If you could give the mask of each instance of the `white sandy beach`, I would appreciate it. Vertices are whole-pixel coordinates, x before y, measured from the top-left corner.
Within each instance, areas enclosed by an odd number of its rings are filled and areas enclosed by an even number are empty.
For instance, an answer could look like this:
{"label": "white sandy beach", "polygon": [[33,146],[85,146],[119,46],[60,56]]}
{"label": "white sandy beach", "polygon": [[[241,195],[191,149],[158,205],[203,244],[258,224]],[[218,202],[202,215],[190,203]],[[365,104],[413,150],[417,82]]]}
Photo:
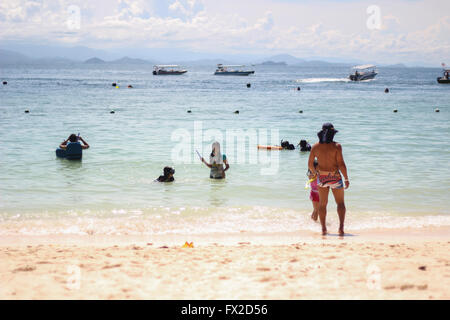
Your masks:
{"label": "white sandy beach", "polygon": [[[247,234],[191,237],[181,236],[147,238],[111,237],[3,237],[0,242],[0,299],[7,299],[450,299],[450,229],[446,227],[425,229],[381,230],[356,234],[342,239],[334,235],[323,238],[317,234],[299,235],[269,235]],[[183,239],[194,241],[194,248],[182,248]]]}

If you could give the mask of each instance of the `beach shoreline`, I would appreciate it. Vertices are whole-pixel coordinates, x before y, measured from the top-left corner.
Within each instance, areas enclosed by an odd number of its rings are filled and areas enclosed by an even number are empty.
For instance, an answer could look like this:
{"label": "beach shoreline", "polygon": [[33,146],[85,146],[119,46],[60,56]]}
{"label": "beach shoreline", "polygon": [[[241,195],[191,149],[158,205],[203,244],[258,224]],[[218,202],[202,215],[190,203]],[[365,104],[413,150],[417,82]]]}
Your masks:
{"label": "beach shoreline", "polygon": [[[265,235],[248,233],[204,235],[170,235],[149,237],[123,236],[40,236],[0,237],[0,299],[7,299],[449,299],[450,271],[450,227],[434,227],[432,228],[360,231],[344,238],[333,235],[323,237],[317,232],[300,232],[296,235],[277,234]],[[185,241],[194,242],[194,248],[181,248]]]}

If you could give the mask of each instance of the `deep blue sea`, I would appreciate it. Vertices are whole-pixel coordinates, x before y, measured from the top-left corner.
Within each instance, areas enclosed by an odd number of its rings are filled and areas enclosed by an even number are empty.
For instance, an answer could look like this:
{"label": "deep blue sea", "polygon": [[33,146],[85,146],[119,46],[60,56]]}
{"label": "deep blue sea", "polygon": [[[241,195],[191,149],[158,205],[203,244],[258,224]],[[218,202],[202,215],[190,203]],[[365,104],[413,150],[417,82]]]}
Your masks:
{"label": "deep blue sea", "polygon": [[[303,138],[314,144],[323,122],[332,122],[339,132],[334,139],[342,144],[351,184],[346,194],[347,229],[414,227],[450,224],[450,86],[435,82],[442,70],[427,68],[378,68],[379,74],[374,80],[356,83],[346,80],[350,69],[342,67],[254,66],[255,74],[247,77],[213,76],[214,66],[194,67],[187,65],[188,73],[181,76],[153,76],[150,65],[78,65],[64,67],[20,66],[0,69],[0,80],[9,83],[0,87],[0,234],[93,234],[151,234],[255,231],[260,232],[288,232],[304,229],[318,230],[318,226],[308,218],[312,208],[305,186],[308,154],[296,151],[257,151],[256,144],[278,144],[282,138],[296,145]],[[226,179],[222,181],[209,180],[209,170],[198,160],[195,149],[208,158],[213,140],[219,140],[230,164]],[[72,161],[56,158],[55,149],[71,133],[80,134],[92,147],[84,152],[82,161]],[[166,164],[175,168],[175,183],[163,184],[154,182]],[[330,194],[328,215],[331,226],[336,224],[336,207]]]}

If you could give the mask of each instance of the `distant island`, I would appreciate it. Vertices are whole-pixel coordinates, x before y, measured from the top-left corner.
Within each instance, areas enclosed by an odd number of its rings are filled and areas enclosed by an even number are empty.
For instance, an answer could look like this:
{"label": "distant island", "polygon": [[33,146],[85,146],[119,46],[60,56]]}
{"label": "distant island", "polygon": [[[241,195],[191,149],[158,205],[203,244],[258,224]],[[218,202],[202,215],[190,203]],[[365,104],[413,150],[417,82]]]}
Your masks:
{"label": "distant island", "polygon": [[275,62],[270,60],[269,61],[265,61],[259,64],[259,65],[270,66],[287,66],[287,63],[283,61],[279,62]]}
{"label": "distant island", "polygon": [[91,64],[104,64],[105,62],[105,61],[96,57],[92,58],[91,58],[85,61],[84,62],[84,63]]}

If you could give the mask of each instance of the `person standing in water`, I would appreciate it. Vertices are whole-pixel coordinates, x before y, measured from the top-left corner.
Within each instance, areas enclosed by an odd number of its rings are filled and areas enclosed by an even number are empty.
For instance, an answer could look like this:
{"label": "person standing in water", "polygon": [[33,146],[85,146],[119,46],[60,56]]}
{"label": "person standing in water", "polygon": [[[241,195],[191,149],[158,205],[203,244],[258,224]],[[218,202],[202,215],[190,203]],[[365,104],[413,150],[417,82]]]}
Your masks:
{"label": "person standing in water", "polygon": [[[204,164],[210,168],[210,178],[213,179],[224,179],[225,177],[225,173],[229,168],[230,167],[226,158],[226,155],[222,155],[220,151],[220,145],[217,141],[212,144],[212,151],[210,157],[210,163],[206,162],[204,158],[202,156],[201,160]],[[225,169],[223,166],[225,163]]]}
{"label": "person standing in water", "polygon": [[[323,235],[327,235],[326,220],[327,208],[329,189],[331,189],[337,205],[337,210],[340,222],[339,229],[339,235],[344,237],[344,224],[346,209],[344,201],[344,183],[346,190],[349,186],[349,179],[347,174],[347,170],[342,153],[342,146],[338,143],[333,141],[334,135],[338,132],[331,123],[324,123],[322,129],[318,134],[319,142],[312,147],[308,163],[309,170],[312,172],[317,172],[318,178],[317,182],[319,194],[319,209],[318,209]],[[317,170],[314,166],[314,160],[317,158],[318,163]],[[341,172],[344,177],[344,182],[342,181]]]}

